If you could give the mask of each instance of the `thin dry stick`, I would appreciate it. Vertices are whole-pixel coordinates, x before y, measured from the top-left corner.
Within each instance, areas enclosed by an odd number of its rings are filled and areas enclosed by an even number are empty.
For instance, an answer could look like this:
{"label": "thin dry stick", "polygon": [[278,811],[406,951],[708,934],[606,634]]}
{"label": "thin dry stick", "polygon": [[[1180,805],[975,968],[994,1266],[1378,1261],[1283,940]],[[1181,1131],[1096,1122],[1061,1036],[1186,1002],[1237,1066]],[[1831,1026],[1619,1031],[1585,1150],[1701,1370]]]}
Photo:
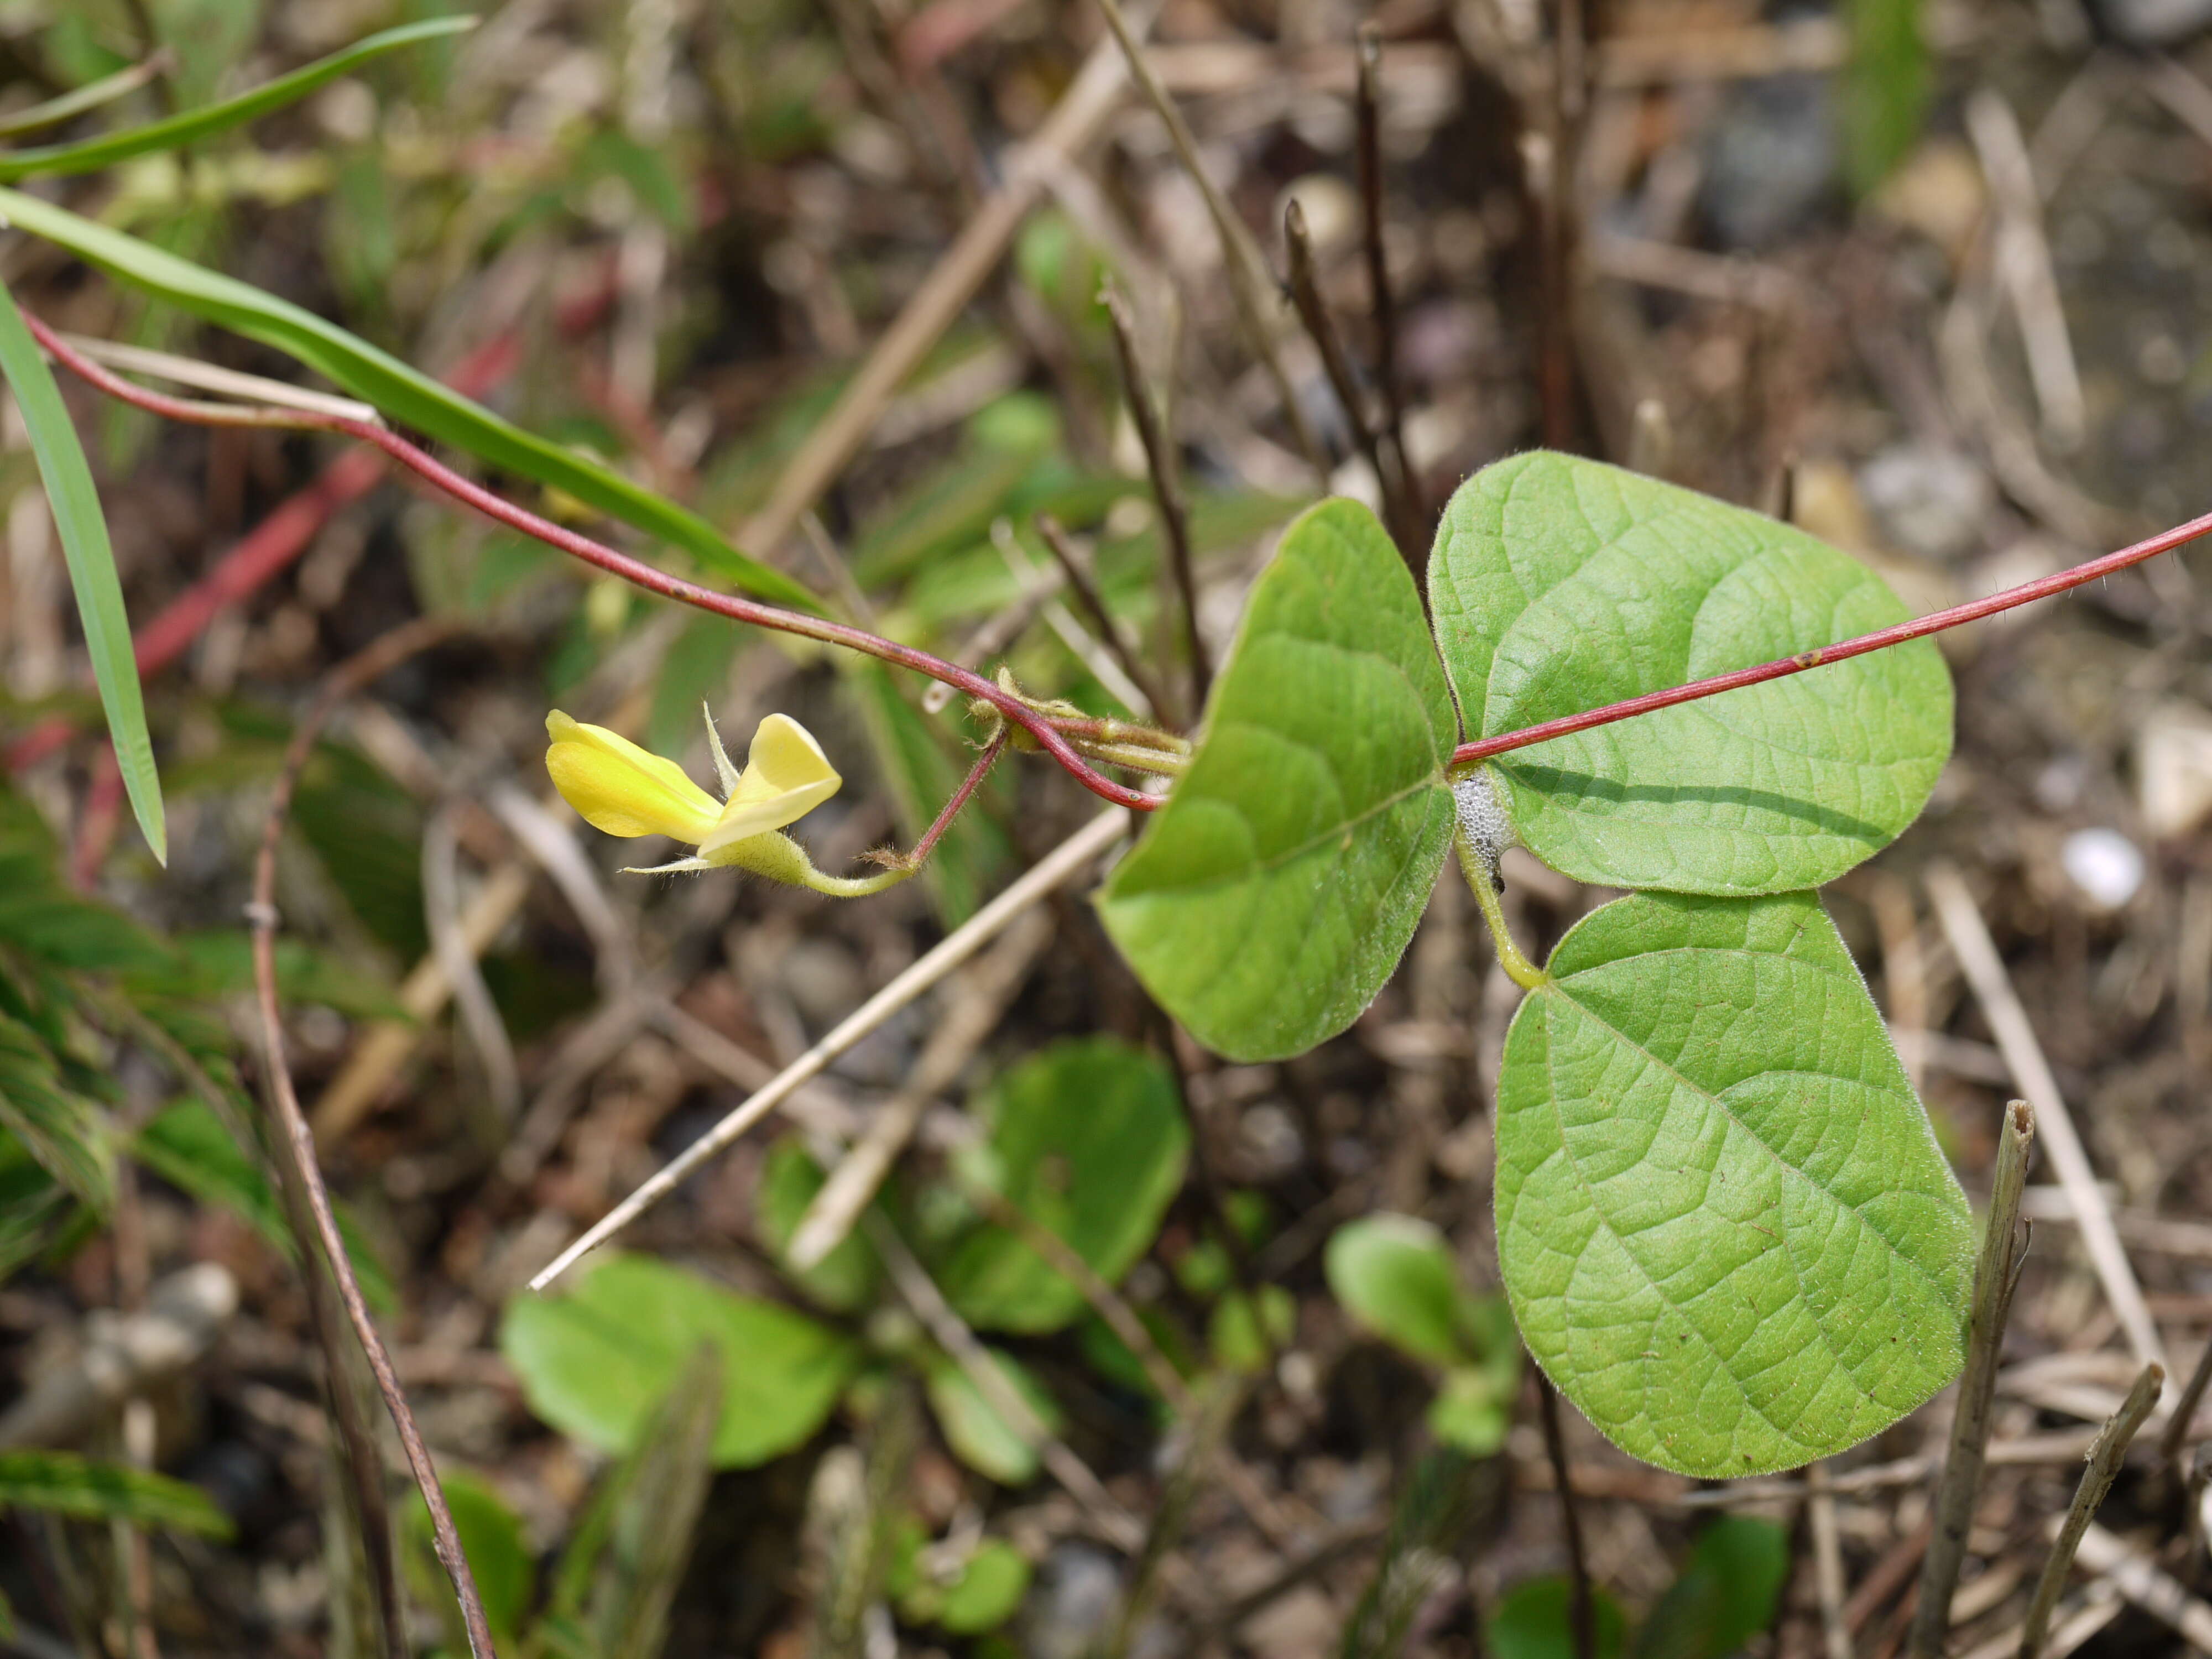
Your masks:
{"label": "thin dry stick", "polygon": [[904,307],[836,403],[784,470],[773,495],[738,532],[739,544],[770,556],[856,454],[901,385],[981,288],[1043,191],[1048,165],[1084,149],[1120,100],[1127,82],[1119,52],[1101,42],[1024,153],[1012,157],[1003,185],[982,203],[931,275]]}
{"label": "thin dry stick", "polygon": [[575,1261],[652,1209],[693,1172],[740,1138],[753,1124],[899,1009],[927,990],[1062,882],[1073,877],[1127,832],[1127,817],[1111,810],[1098,816],[900,975],[610,1212],[531,1280],[531,1289],[541,1291]]}
{"label": "thin dry stick", "polygon": [[1395,298],[1389,276],[1384,237],[1384,191],[1380,149],[1380,99],[1381,37],[1376,24],[1363,22],[1357,33],[1356,149],[1363,210],[1364,247],[1375,320],[1377,378],[1382,391],[1386,428],[1396,461],[1407,507],[1417,532],[1426,528],[1426,507],[1405,444],[1403,398],[1398,367],[1398,321]]}
{"label": "thin dry stick", "polygon": [[1279,354],[1265,309],[1275,289],[1254,238],[1235,214],[1201,163],[1193,134],[1148,60],[1117,0],[1097,1],[1121,50],[1131,74],[1164,125],[1182,167],[1199,190],[1220,242],[1237,318],[1250,349],[1264,367],[1274,386],[1286,424],[1300,453],[1315,471],[1317,482],[1325,486],[1328,471],[1320,447],[1305,417]]}
{"label": "thin dry stick", "polygon": [[1320,291],[1309,232],[1302,206],[1294,198],[1285,205],[1284,228],[1288,258],[1288,283],[1293,306],[1319,354],[1325,372],[1361,454],[1374,474],[1382,501],[1384,519],[1418,582],[1425,565],[1418,555],[1417,532],[1410,527],[1397,467],[1386,465],[1382,441],[1371,421],[1346,350]]}
{"label": "thin dry stick", "polygon": [[[313,1233],[298,1239],[310,1274],[317,1242],[347,1313],[394,1424],[431,1517],[434,1549],[453,1588],[473,1659],[495,1659],[495,1653],[484,1610],[435,1471],[347,1255],[315,1155],[313,1136],[295,1091],[285,1056],[275,963],[275,936],[278,918],[274,904],[276,853],[296,783],[319,732],[343,701],[410,655],[451,635],[455,624],[444,618],[424,618],[394,630],[340,666],[297,728],[286,752],[265,822],[249,915],[264,1050],[264,1078],[290,1176],[300,1183],[313,1222]],[[343,1388],[341,1353],[329,1352],[334,1395]],[[404,1632],[395,1632],[396,1652],[404,1653]]]}
{"label": "thin dry stick", "polygon": [[1814,1550],[1816,1584],[1826,1659],[1853,1659],[1853,1641],[1844,1615],[1844,1580],[1836,1503],[1825,1462],[1817,1461],[1807,1466],[1804,1474]]}
{"label": "thin dry stick", "polygon": [[2209,1340],[2176,1402],[2172,1415],[2160,1439],[2158,1461],[2161,1472],[2170,1475],[2188,1441],[2197,1411],[2212,1379],[2212,1340]]}
{"label": "thin dry stick", "polygon": [[2084,398],[2042,220],[2042,204],[2027,144],[2010,107],[2000,94],[1984,87],[1968,99],[1965,120],[1996,206],[1994,256],[1997,276],[2010,300],[2022,334],[2029,375],[2041,411],[2045,432],[2063,449],[2079,443],[2087,426]]}
{"label": "thin dry stick", "polygon": [[1545,1443],[1560,1503],[1570,1573],[1569,1620],[1577,1659],[1596,1659],[1596,1635],[1591,1585],[1577,1508],[1570,1477],[1558,1396],[1547,1376],[1538,1369],[1535,1376]]}
{"label": "thin dry stick", "polygon": [[2171,1626],[2199,1653],[2212,1653],[2212,1606],[2196,1597],[2135,1547],[2104,1528],[2093,1524],[2087,1528],[2079,1545],[2080,1562],[2090,1571],[2100,1573],[2125,1600]]}
{"label": "thin dry stick", "polygon": [[1109,313],[1127,401],[1146,459],[1160,521],[1161,538],[1180,602],[1194,689],[1190,705],[1194,717],[1203,707],[1212,678],[1212,667],[1200,631],[1194,569],[1189,538],[1188,507],[1182,492],[1177,461],[1142,368],[1136,342],[1133,317],[1118,287],[1107,283],[1102,295]]}
{"label": "thin dry stick", "polygon": [[1064,527],[1049,514],[1039,514],[1035,521],[1036,530],[1057,562],[1068,586],[1085,611],[1100,638],[1131,681],[1144,696],[1150,707],[1148,711],[1156,714],[1170,706],[1104,601],[1086,559],[1078,552]]}
{"label": "thin dry stick", "polygon": [[2124,1402],[2100,1434],[2069,1510],[2061,1524],[2032,1600],[2019,1650],[2020,1659],[2039,1659],[2049,1628],[2050,1620],[2084,1535],[2124,1463],[2130,1443],[2156,1405],[2164,1382],[2164,1368],[2155,1364],[2146,1364]]}
{"label": "thin dry stick", "polygon": [[2004,1333],[2024,1242],[2020,1224],[2021,1200],[2035,1131],[2035,1115],[2027,1103],[2014,1100],[2006,1108],[1996,1161],[1991,1200],[1976,1268],[1967,1332],[1967,1353],[1953,1419],[1948,1451],[1935,1497],[1935,1527],[1923,1566],[1919,1596],[1908,1650],[1915,1659],[1939,1659],[1948,1632],[1951,1601],[1965,1557],[1991,1425],[1990,1409]]}
{"label": "thin dry stick", "polygon": [[[1109,649],[1091,636],[1084,626],[1053,594],[1063,583],[1050,580],[1041,608],[1045,621],[1071,653],[1112,696],[1141,716],[1152,716],[1158,708],[1149,693],[1128,678]],[[1030,559],[1007,520],[1000,517],[991,524],[991,539],[1012,574],[1027,588],[1043,568]],[[1166,606],[1162,614],[1171,612],[1173,606]]]}
{"label": "thin dry stick", "polygon": [[1050,1431],[947,1301],[893,1229],[876,1218],[866,1218],[868,1234],[901,1297],[1008,1428],[1035,1452],[1051,1474],[1087,1511],[1103,1534],[1124,1550],[1140,1549],[1146,1532],[1133,1515],[1116,1501],[1087,1465]]}
{"label": "thin dry stick", "polygon": [[1974,901],[1955,867],[1939,862],[1927,872],[1926,885],[1962,972],[1984,1010],[2008,1066],[2033,1109],[2036,1128],[2048,1144],[2053,1166],[2075,1209],[2084,1244],[2137,1360],[2164,1366],[2165,1347],[2112,1222],[2112,1215],[2029,1019],[2014,989]]}
{"label": "thin dry stick", "polygon": [[794,1229],[786,1254],[793,1267],[802,1271],[817,1265],[847,1237],[915,1132],[929,1104],[951,1085],[1005,1014],[1055,929],[1048,913],[1032,912],[1012,925],[1004,938],[951,988],[951,1000],[895,1097],[878,1109],[866,1129],[830,1171]]}

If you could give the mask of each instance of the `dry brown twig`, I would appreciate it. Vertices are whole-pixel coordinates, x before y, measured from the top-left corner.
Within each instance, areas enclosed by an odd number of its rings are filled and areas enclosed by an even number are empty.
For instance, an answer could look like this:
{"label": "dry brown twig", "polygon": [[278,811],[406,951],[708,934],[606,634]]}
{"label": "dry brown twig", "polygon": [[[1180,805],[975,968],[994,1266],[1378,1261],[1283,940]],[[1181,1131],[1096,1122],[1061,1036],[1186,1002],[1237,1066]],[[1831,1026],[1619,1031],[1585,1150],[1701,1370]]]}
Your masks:
{"label": "dry brown twig", "polygon": [[1109,282],[1101,294],[1109,314],[1127,402],[1146,459],[1166,557],[1166,574],[1171,576],[1184,627],[1183,646],[1188,657],[1193,690],[1188,703],[1193,717],[1202,708],[1212,678],[1212,666],[1200,629],[1198,596],[1188,527],[1188,507],[1182,493],[1177,457],[1143,367],[1138,347],[1133,314],[1118,288]]}
{"label": "dry brown twig", "polygon": [[1935,1498],[1935,1528],[1924,1560],[1909,1650],[1914,1659],[1939,1659],[1948,1629],[1950,1607],[1966,1550],[1991,1425],[1990,1411],[2003,1338],[2024,1244],[2018,1213],[2035,1131],[2035,1115],[2025,1101],[2008,1103],[2001,1128],[1990,1205],[1976,1267],[1967,1328],[1967,1354],[1954,1408],[1948,1450]]}
{"label": "dry brown twig", "polygon": [[2020,1659],[2039,1659],[2053,1612],[2075,1557],[2098,1510],[2123,1466],[2130,1443],[2157,1403],[2165,1377],[2160,1365],[2147,1364],[2121,1407],[2100,1433],[2067,1513],[2053,1522],[2054,1543],[2033,1594],[2020,1645]]}
{"label": "dry brown twig", "polygon": [[1325,488],[1328,472],[1321,447],[1306,419],[1277,347],[1276,331],[1267,314],[1277,291],[1256,243],[1201,163],[1194,134],[1146,57],[1137,28],[1133,27],[1118,0],[1096,1],[1122,52],[1130,73],[1164,125],[1183,168],[1199,191],[1219,240],[1238,322],[1249,346],[1272,380],[1286,423],[1298,450],[1314,471],[1317,483]]}
{"label": "dry brown twig", "polygon": [[896,1012],[933,985],[1065,880],[1072,878],[1127,832],[1127,815],[1111,809],[1094,818],[896,978],[596,1223],[531,1280],[531,1288],[540,1291],[584,1255],[653,1207],[701,1165],[720,1154],[796,1090]]}
{"label": "dry brown twig", "polygon": [[[276,854],[297,780],[320,732],[339,704],[409,656],[451,635],[456,626],[449,618],[433,617],[403,625],[340,665],[297,727],[285,754],[266,817],[248,916],[263,1044],[264,1079],[283,1167],[303,1191],[313,1231],[295,1224],[304,1271],[313,1280],[318,1253],[335,1283],[347,1316],[382,1395],[430,1515],[434,1549],[459,1602],[472,1659],[494,1659],[495,1650],[486,1614],[435,1471],[347,1255],[315,1154],[313,1136],[295,1091],[285,1054],[274,956],[278,917],[274,903]],[[404,1659],[407,1650],[395,1597],[386,1634],[396,1659]],[[334,1398],[343,1393],[342,1352],[328,1352]]]}

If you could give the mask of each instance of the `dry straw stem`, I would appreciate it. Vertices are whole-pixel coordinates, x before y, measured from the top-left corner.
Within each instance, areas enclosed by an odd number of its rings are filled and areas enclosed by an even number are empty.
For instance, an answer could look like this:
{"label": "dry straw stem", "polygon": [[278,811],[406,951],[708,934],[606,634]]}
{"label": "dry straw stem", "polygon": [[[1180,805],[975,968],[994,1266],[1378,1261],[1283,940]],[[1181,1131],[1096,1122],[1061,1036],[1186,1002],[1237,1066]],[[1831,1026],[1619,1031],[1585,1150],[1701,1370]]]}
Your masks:
{"label": "dry straw stem", "polygon": [[1126,815],[1110,809],[1089,823],[895,979],[624,1200],[531,1280],[531,1289],[541,1291],[574,1263],[656,1206],[696,1169],[726,1150],[763,1116],[897,1011],[934,985],[1060,884],[1079,873],[1128,830]]}
{"label": "dry straw stem", "polygon": [[1201,164],[1194,135],[1143,52],[1139,38],[1117,0],[1097,0],[1098,6],[1124,55],[1131,74],[1164,125],[1180,161],[1200,193],[1219,240],[1238,319],[1250,349],[1268,373],[1298,451],[1314,470],[1317,482],[1325,488],[1328,473],[1321,447],[1305,418],[1279,355],[1267,312],[1276,289],[1255,242]]}
{"label": "dry straw stem", "polygon": [[2188,1440],[2195,1416],[2212,1378],[2212,1340],[2209,1340],[2174,1406],[2172,1413],[2160,1438],[2158,1460],[2162,1476],[2170,1477]]}
{"label": "dry straw stem", "polygon": [[2031,380],[2048,438],[2062,451],[2080,444],[2087,422],[2083,394],[2042,220],[2042,204],[2027,147],[2013,111],[1998,93],[1984,87],[1966,102],[1966,123],[1996,206],[1993,252],[1997,278],[2005,289],[2021,328]]}
{"label": "dry straw stem", "polygon": [[1140,1550],[1146,1534],[1144,1526],[1109,1492],[1094,1472],[1050,1431],[947,1301],[892,1228],[871,1217],[866,1232],[902,1299],[1006,1425],[1030,1449],[1089,1515],[1100,1534],[1124,1550]]}
{"label": "dry straw stem", "polygon": [[1853,1643],[1844,1613],[1844,1577],[1836,1504],[1825,1462],[1817,1461],[1807,1466],[1804,1474],[1814,1553],[1815,1582],[1821,1620],[1826,1659],[1853,1659]]}
{"label": "dry straw stem", "polygon": [[2039,1659],[2053,1611],[2085,1535],[2124,1463],[2130,1442],[2157,1402],[2164,1378],[2163,1368],[2154,1364],[2145,1366],[2122,1406],[2100,1432],[2067,1513],[2057,1524],[2052,1548],[2036,1587],[2027,1617],[2019,1650],[2020,1659]]}
{"label": "dry straw stem", "polygon": [[1383,184],[1380,142],[1381,36],[1372,21],[1361,24],[1356,35],[1356,151],[1363,214],[1363,241],[1376,333],[1376,377],[1382,394],[1385,424],[1398,465],[1408,512],[1417,532],[1426,530],[1426,507],[1405,445],[1403,396],[1398,368],[1398,319],[1395,297],[1389,274],[1384,236]]}
{"label": "dry straw stem", "polygon": [[1544,1440],[1561,1507],[1562,1523],[1569,1567],[1570,1589],[1568,1613],[1575,1659],[1596,1659],[1596,1629],[1591,1583],[1577,1506],[1570,1475],[1557,1391],[1541,1370],[1532,1364]]}
{"label": "dry straw stem", "polygon": [[1085,147],[1118,101],[1127,82],[1119,52],[1102,42],[1030,144],[1010,159],[1003,185],[985,199],[920,289],[910,299],[821,423],[813,429],[782,474],[772,496],[741,528],[737,542],[761,556],[772,556],[805,512],[812,507],[861,447],[900,386],[982,286],[1042,192],[1048,168]]}
{"label": "dry straw stem", "polygon": [[1935,1527],[1924,1560],[1909,1650],[1914,1659],[1936,1659],[1942,1654],[1949,1621],[1949,1609],[1966,1550],[1991,1425],[1991,1407],[2004,1332],[2025,1242],[2020,1224],[2021,1202],[2035,1130],[2035,1115],[2027,1103],[2015,1100],[2006,1108],[1996,1155],[1990,1204],[1976,1268],[1967,1332],[1967,1355],[1953,1418],[1948,1455],[1935,1496]]}
{"label": "dry straw stem", "polygon": [[[275,937],[278,919],[274,902],[276,854],[296,783],[319,733],[338,705],[405,658],[450,635],[454,625],[444,618],[424,618],[395,629],[339,666],[296,729],[284,757],[266,817],[248,915],[262,1038],[264,1080],[287,1182],[301,1188],[312,1221],[311,1232],[289,1205],[305,1271],[313,1279],[318,1252],[328,1269],[391,1417],[430,1516],[434,1550],[455,1592],[472,1659],[495,1659],[489,1623],[441,1486],[347,1255],[315,1155],[313,1136],[297,1098],[285,1058],[275,961]],[[387,1639],[397,1659],[404,1659],[406,1645],[397,1607],[387,1619]],[[326,1353],[334,1396],[344,1389],[345,1356],[332,1346]]]}
{"label": "dry straw stem", "polygon": [[1294,307],[1315,346],[1360,453],[1375,476],[1387,523],[1418,584],[1426,562],[1419,556],[1419,526],[1410,521],[1396,455],[1386,465],[1382,441],[1370,416],[1347,351],[1321,293],[1303,206],[1293,198],[1285,206],[1284,228],[1288,261],[1288,284]]}
{"label": "dry straw stem", "polygon": [[2212,1607],[2196,1596],[2136,1549],[2111,1532],[2093,1523],[2085,1528],[2079,1542],[2078,1559],[2085,1568],[2101,1574],[2128,1601],[2161,1620],[2179,1632],[2200,1653],[2212,1653]]}
{"label": "dry straw stem", "polygon": [[1927,872],[1926,883],[1938,917],[1962,971],[1982,1006],[2014,1079],[2033,1108],[2035,1128],[2047,1144],[2053,1167],[2075,1212],[2085,1247],[2136,1359],[2145,1364],[2166,1365],[2165,1350],[2065,1103],[1973,898],[1955,866],[1939,861]]}
{"label": "dry straw stem", "polygon": [[1075,547],[1064,527],[1049,514],[1039,514],[1035,521],[1037,531],[1103,643],[1150,707],[1132,712],[1158,715],[1170,707],[1158,685],[1112,614],[1097,585],[1087,558]]}
{"label": "dry straw stem", "polygon": [[1137,344],[1134,319],[1125,297],[1110,281],[1103,289],[1127,400],[1146,458],[1160,520],[1160,533],[1179,602],[1194,687],[1191,708],[1194,716],[1203,707],[1212,671],[1200,629],[1197,591],[1188,527],[1188,510],[1182,491],[1177,459],[1145,374]]}
{"label": "dry straw stem", "polygon": [[803,1272],[817,1265],[847,1237],[916,1129],[930,1103],[951,1085],[1005,1014],[1055,930],[1050,915],[1035,911],[1017,920],[997,945],[948,988],[948,1003],[896,1094],[876,1111],[866,1131],[830,1173],[794,1229],[787,1254],[793,1267]]}

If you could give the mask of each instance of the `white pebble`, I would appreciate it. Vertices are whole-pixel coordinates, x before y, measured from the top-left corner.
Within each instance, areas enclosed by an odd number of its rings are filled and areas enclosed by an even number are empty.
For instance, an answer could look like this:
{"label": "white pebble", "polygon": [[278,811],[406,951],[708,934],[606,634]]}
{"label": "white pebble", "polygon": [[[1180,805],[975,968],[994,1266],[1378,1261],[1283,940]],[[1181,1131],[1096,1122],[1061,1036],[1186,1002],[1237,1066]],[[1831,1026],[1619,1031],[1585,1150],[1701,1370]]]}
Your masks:
{"label": "white pebble", "polygon": [[2062,864],[2067,874],[2081,890],[2101,908],[2116,909],[2128,902],[2141,887],[2146,870],[2143,854],[2130,839],[2110,829],[2092,829],[2076,832],[2067,838],[2062,850]]}

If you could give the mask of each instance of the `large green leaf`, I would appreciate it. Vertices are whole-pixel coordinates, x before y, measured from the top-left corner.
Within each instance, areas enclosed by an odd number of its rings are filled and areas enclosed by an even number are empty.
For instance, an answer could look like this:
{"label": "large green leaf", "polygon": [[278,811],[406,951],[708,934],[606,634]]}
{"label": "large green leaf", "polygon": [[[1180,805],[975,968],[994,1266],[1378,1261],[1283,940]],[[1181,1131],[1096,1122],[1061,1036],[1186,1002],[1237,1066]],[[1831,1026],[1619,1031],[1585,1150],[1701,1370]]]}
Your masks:
{"label": "large green leaf", "polygon": [[[1905,619],[1905,608],[1864,566],[1788,526],[1668,484],[1570,456],[1536,452],[1492,465],[1462,485],[1444,514],[1429,571],[1437,635],[1471,737],[1488,737],[1835,642]],[[1920,811],[1950,750],[1953,691],[1934,644],[1922,641],[1513,751],[1492,763],[1519,837],[1543,861],[1580,880],[1615,886],[1737,895],[1807,889],[1836,878],[1893,840]]]}
{"label": "large green leaf", "polygon": [[1687,1566],[1651,1612],[1633,1644],[1632,1659],[1727,1659],[1772,1621],[1790,1565],[1789,1533],[1776,1522],[1747,1516],[1730,1516],[1716,1520],[1700,1534]]}
{"label": "large green leaf", "polygon": [[812,611],[821,608],[811,592],[790,577],[732,547],[705,520],[600,465],[514,425],[349,332],[294,304],[18,191],[0,188],[0,221],[66,248],[91,264],[186,312],[286,352],[394,420],[501,467],[560,489],[627,524],[685,549],[709,568],[762,599]]}
{"label": "large green leaf", "polygon": [[1402,954],[1437,878],[1452,830],[1453,806],[1444,780],[1457,724],[1414,586],[1393,544],[1366,507],[1336,499],[1311,508],[1293,522],[1254,590],[1231,656],[1215,684],[1191,767],[1105,886],[1098,903],[1106,927],[1153,996],[1206,1046],[1240,1061],[1285,1059],[1343,1030],[1373,999]]}
{"label": "large green leaf", "polygon": [[0,284],[0,370],[15,397],[46,489],[76,602],[88,654],[122,778],[137,820],[158,863],[167,864],[166,821],[123,596],[99,499],[80,441],[48,367],[9,291]]}
{"label": "large green leaf", "polygon": [[[933,1355],[925,1365],[925,1391],[949,1447],[963,1462],[990,1479],[1007,1486],[1021,1486],[1036,1476],[1039,1466],[1037,1452],[961,1367],[950,1356]],[[986,1348],[985,1356],[1049,1433],[1059,1434],[1065,1421],[1057,1403],[1027,1368],[1001,1350]]]}
{"label": "large green leaf", "polygon": [[[1524,1582],[1505,1595],[1485,1626],[1486,1646],[1495,1659],[1576,1659],[1577,1650],[1572,1630],[1571,1589],[1566,1578],[1548,1577]],[[1595,1659],[1620,1659],[1626,1621],[1618,1604],[1604,1590],[1593,1587],[1591,1592]]]}
{"label": "large green leaf", "polygon": [[1498,1093],[1497,1225],[1502,1273],[1528,1346],[1561,1390],[1624,1450],[1686,1474],[1722,1478],[1794,1467],[1854,1445],[1924,1401],[1958,1372],[1973,1236],[1969,1212],[1854,963],[1814,895],[1798,893],[1744,901],[1640,894],[1603,906],[1568,933],[1510,1028]]}
{"label": "large green leaf", "polygon": [[[1005,1074],[977,1103],[990,1133],[978,1175],[1032,1221],[1057,1236],[1108,1282],[1118,1280],[1147,1249],[1182,1182],[1190,1139],[1174,1079],[1160,1060],[1108,1036],[1059,1042]],[[978,1327],[1037,1334],[1058,1329],[1079,1318],[1086,1304],[1080,1291],[1015,1235],[992,1225],[970,1234],[957,1245],[941,1273],[945,1293],[967,1320]]]}
{"label": "large green leaf", "polygon": [[1414,1217],[1384,1212],[1346,1224],[1332,1235],[1324,1254],[1325,1272],[1331,1291],[1357,1322],[1413,1358],[1447,1367],[1484,1357],[1480,1322],[1474,1299],[1462,1286],[1456,1263],[1443,1235],[1430,1223]]}
{"label": "large green leaf", "polygon": [[232,99],[184,112],[168,118],[88,141],[0,153],[0,182],[88,173],[138,155],[191,144],[291,104],[320,87],[390,52],[425,40],[460,33],[476,26],[472,16],[435,18],[386,30]]}
{"label": "large green leaf", "polygon": [[552,1425],[604,1450],[629,1451],[674,1378],[702,1340],[715,1344],[724,1360],[723,1407],[711,1458],[716,1468],[750,1467],[800,1445],[821,1426],[859,1362],[860,1350],[851,1340],[791,1309],[723,1289],[694,1274],[642,1256],[615,1255],[592,1267],[574,1290],[559,1297],[519,1296],[507,1306],[500,1334],[500,1348],[517,1374],[532,1409]]}
{"label": "large green leaf", "polygon": [[22,1510],[82,1519],[116,1519],[135,1526],[193,1533],[220,1539],[228,1539],[234,1530],[231,1521],[199,1487],[129,1465],[99,1462],[65,1451],[18,1450],[0,1453],[0,1510]]}

